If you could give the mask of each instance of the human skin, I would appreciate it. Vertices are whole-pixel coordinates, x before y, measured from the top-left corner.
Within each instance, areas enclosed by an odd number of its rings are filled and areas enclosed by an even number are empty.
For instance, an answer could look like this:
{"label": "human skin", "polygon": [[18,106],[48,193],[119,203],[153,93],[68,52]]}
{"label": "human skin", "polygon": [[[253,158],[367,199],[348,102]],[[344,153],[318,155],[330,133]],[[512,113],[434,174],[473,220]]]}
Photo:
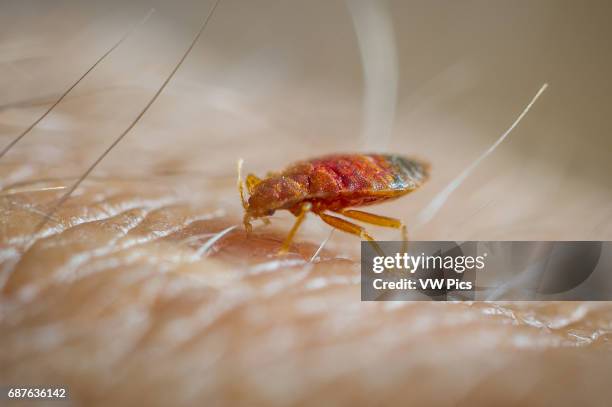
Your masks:
{"label": "human skin", "polygon": [[[222,9],[198,48],[145,117],[59,208],[59,199],[135,116],[170,70],[192,34],[161,23],[138,38],[94,75],[0,162],[0,384],[68,386],[71,397],[82,405],[322,404],[545,405],[604,405],[610,400],[612,305],[607,302],[476,303],[360,302],[358,239],[335,231],[317,258],[311,259],[331,231],[314,217],[308,218],[286,258],[275,256],[293,220],[289,213],[275,214],[269,227],[256,222],[249,237],[242,228],[242,210],[235,184],[235,162],[243,156],[246,171],[262,176],[302,158],[373,148],[360,137],[361,107],[359,55],[355,46],[344,46],[353,33],[341,6],[326,2],[323,16],[305,3],[243,10],[232,3]],[[395,202],[369,208],[373,212],[402,219],[414,240],[611,240],[608,125],[604,102],[609,84],[590,67],[606,66],[595,48],[578,46],[607,36],[597,34],[610,24],[596,9],[586,31],[564,34],[564,20],[549,22],[552,31],[576,48],[566,62],[565,48],[545,47],[547,38],[519,12],[496,32],[456,18],[459,32],[482,38],[483,48],[461,48],[472,60],[453,59],[453,48],[432,50],[438,42],[446,43],[447,20],[423,5],[424,16],[398,27],[402,59],[413,62],[403,74],[393,139],[379,151],[421,156],[431,162],[431,179],[421,189]],[[41,17],[32,24],[32,40],[19,49],[17,72],[2,64],[2,146],[29,124],[124,27],[113,26],[99,39],[86,30],[71,43],[72,27],[48,28]],[[419,213],[449,181],[491,145],[540,86],[540,77],[551,81],[549,92],[512,136],[467,179],[430,223],[416,226]],[[436,24],[423,51],[405,32],[422,20]],[[166,10],[187,32],[198,15],[189,7]],[[267,31],[295,33],[267,48],[264,66],[254,48],[277,38]],[[533,45],[523,53],[512,46],[518,27],[525,29]],[[2,30],[20,34],[17,21],[11,29],[10,13],[0,13]],[[398,231],[370,228],[376,238],[397,239]],[[504,50],[507,59],[482,59],[494,46]],[[311,30],[303,15],[320,17],[318,30]],[[131,10],[124,21],[141,19],[141,10]],[[489,21],[503,17],[491,5]],[[52,44],[79,44],[68,50]]]}
{"label": "human skin", "polygon": [[240,221],[240,217],[217,209],[182,204],[171,187],[108,179],[87,181],[72,200],[56,212],[36,238],[27,231],[41,219],[30,205],[53,201],[62,190],[31,190],[2,196],[3,278],[0,349],[0,382],[26,384],[52,383],[69,387],[71,397],[83,405],[134,404],[273,404],[397,403],[403,401],[469,405],[475,403],[558,405],[581,403],[597,405],[611,396],[608,380],[611,369],[609,337],[612,308],[608,303],[360,303],[358,257],[340,258],[334,250],[324,250],[316,262],[309,262],[317,244],[306,239],[299,242],[287,257],[276,258],[284,231],[257,227],[249,237],[239,228],[230,231],[205,253],[200,250],[213,235]]}

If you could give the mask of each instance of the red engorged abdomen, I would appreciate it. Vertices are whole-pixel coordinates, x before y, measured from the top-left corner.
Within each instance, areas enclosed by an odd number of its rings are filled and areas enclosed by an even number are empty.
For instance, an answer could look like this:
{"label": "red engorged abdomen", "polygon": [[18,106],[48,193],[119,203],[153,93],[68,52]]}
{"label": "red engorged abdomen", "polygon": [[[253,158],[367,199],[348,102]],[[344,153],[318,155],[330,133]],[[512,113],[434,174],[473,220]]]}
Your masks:
{"label": "red engorged abdomen", "polygon": [[336,192],[341,193],[363,193],[396,189],[393,182],[397,179],[397,170],[383,155],[362,155],[354,154],[352,155],[337,155],[324,157],[310,161],[313,166],[313,175],[318,176],[324,174],[334,179],[336,183]]}
{"label": "red engorged abdomen", "polygon": [[304,198],[322,209],[338,210],[343,208],[367,205],[397,197],[408,192],[403,186],[399,168],[389,160],[389,156],[353,154],[349,155],[335,155],[314,159],[296,164],[287,170],[284,174],[289,176],[303,185],[308,192]]}
{"label": "red engorged abdomen", "polygon": [[264,180],[258,188],[259,206],[276,210],[281,209],[298,210],[303,202],[313,202],[315,208],[335,210],[345,208],[372,204],[399,197],[419,187],[427,179],[428,163],[392,154],[336,154],[295,163],[274,177]]}

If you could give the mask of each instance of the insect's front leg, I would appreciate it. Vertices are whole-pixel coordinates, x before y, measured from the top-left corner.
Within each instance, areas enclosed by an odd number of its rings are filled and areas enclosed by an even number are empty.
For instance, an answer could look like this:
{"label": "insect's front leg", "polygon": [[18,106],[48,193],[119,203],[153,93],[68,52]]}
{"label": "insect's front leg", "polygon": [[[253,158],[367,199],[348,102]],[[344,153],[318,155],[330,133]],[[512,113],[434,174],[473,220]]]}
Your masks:
{"label": "insect's front leg", "polygon": [[251,221],[250,223],[251,218],[248,213],[245,213],[243,217],[243,223],[248,237],[252,231],[252,226]]}
{"label": "insect's front leg", "polygon": [[311,211],[313,205],[309,202],[305,202],[301,207],[300,212],[297,216],[296,220],[293,226],[278,253],[279,255],[286,254],[288,251],[292,241],[307,213]]}

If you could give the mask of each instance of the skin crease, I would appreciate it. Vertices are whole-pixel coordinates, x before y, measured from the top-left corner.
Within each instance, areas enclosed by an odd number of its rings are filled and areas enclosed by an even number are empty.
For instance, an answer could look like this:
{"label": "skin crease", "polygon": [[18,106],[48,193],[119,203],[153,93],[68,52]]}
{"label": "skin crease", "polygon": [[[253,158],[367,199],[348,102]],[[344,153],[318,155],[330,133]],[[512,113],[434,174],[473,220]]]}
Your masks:
{"label": "skin crease", "polygon": [[[492,405],[604,405],[610,399],[612,306],[609,302],[469,303],[360,303],[358,240],[336,231],[314,262],[310,259],[331,230],[312,215],[305,222],[287,256],[275,256],[294,219],[289,213],[276,213],[268,227],[257,221],[249,238],[240,224],[243,213],[235,186],[235,160],[245,157],[245,171],[261,176],[308,157],[369,147],[359,145],[361,107],[359,54],[345,43],[353,35],[342,5],[326,2],[324,16],[316,2],[272,6],[264,4],[222,7],[201,44],[147,116],[39,230],[41,221],[66,189],[132,119],[173,64],[191,35],[176,26],[195,27],[196,4],[187,2],[181,7],[158,5],[156,29],[148,26],[0,162],[0,384],[65,384],[77,405],[373,404]],[[457,36],[482,38],[481,45],[463,45],[461,52],[477,61],[456,64],[448,37],[448,23],[435,6],[421,5],[419,18],[396,4],[409,21],[397,28],[399,38],[417,38],[410,30],[425,30],[431,41],[422,45],[402,42],[404,55],[451,55],[445,60],[424,59],[412,66],[400,94],[394,136],[387,150],[426,158],[432,164],[429,183],[404,198],[367,209],[406,221],[412,239],[611,240],[609,158],[610,139],[599,92],[608,93],[607,69],[593,73],[582,61],[598,61],[597,50],[577,45],[608,38],[597,30],[609,30],[605,11],[594,9],[585,29],[562,37],[576,57],[551,72],[545,69],[568,49],[552,47],[543,57],[538,51],[549,38],[518,11],[509,10],[502,17],[512,22],[493,29],[483,22],[501,18],[497,5],[479,4],[483,27],[467,18],[474,10],[456,11]],[[33,121],[52,98],[115,39],[117,21],[127,24],[142,17],[141,9],[133,5],[93,14],[85,5],[54,11],[75,24],[52,29],[58,15],[17,9],[32,22],[31,40],[20,46],[12,64],[2,64],[0,138],[2,145]],[[492,143],[537,89],[534,76],[550,79],[551,91],[503,146],[468,179],[430,224],[412,227],[421,209],[459,172]],[[575,9],[541,2],[530,13],[553,13],[547,27],[561,37]],[[14,9],[0,14],[4,50],[21,36]],[[262,64],[252,49],[271,42],[276,45],[265,55],[274,67]],[[367,227],[377,239],[398,239],[397,231]],[[530,49],[514,48],[517,32],[527,32]],[[492,61],[483,57],[499,46],[509,53]],[[316,17],[320,27],[314,33],[304,21]],[[84,28],[96,23],[105,28],[93,33]],[[421,19],[435,25],[431,31],[419,25]],[[520,78],[514,81],[499,85],[499,77]],[[280,39],[277,32],[296,33]]]}

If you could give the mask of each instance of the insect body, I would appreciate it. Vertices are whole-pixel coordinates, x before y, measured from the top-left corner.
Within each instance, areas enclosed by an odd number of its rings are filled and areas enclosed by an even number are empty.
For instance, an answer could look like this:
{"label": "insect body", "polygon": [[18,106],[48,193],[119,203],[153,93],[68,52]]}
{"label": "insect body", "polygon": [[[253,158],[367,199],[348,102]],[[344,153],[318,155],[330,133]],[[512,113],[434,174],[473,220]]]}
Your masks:
{"label": "insect body", "polygon": [[288,210],[297,218],[280,251],[282,253],[287,252],[294,236],[308,212],[313,212],[330,225],[345,232],[357,235],[364,239],[373,240],[364,228],[346,220],[324,212],[334,212],[359,221],[380,226],[402,229],[403,239],[407,240],[406,227],[400,220],[348,208],[370,205],[397,198],[416,189],[425,182],[428,177],[429,165],[424,162],[396,155],[384,154],[336,154],[295,163],[279,173],[272,173],[262,180],[250,173],[246,179],[246,185],[249,195],[248,201],[244,195],[243,184],[240,173],[242,161],[239,162],[239,171],[238,184],[244,211],[244,224],[247,231],[251,230],[250,220],[272,216],[276,210]]}

